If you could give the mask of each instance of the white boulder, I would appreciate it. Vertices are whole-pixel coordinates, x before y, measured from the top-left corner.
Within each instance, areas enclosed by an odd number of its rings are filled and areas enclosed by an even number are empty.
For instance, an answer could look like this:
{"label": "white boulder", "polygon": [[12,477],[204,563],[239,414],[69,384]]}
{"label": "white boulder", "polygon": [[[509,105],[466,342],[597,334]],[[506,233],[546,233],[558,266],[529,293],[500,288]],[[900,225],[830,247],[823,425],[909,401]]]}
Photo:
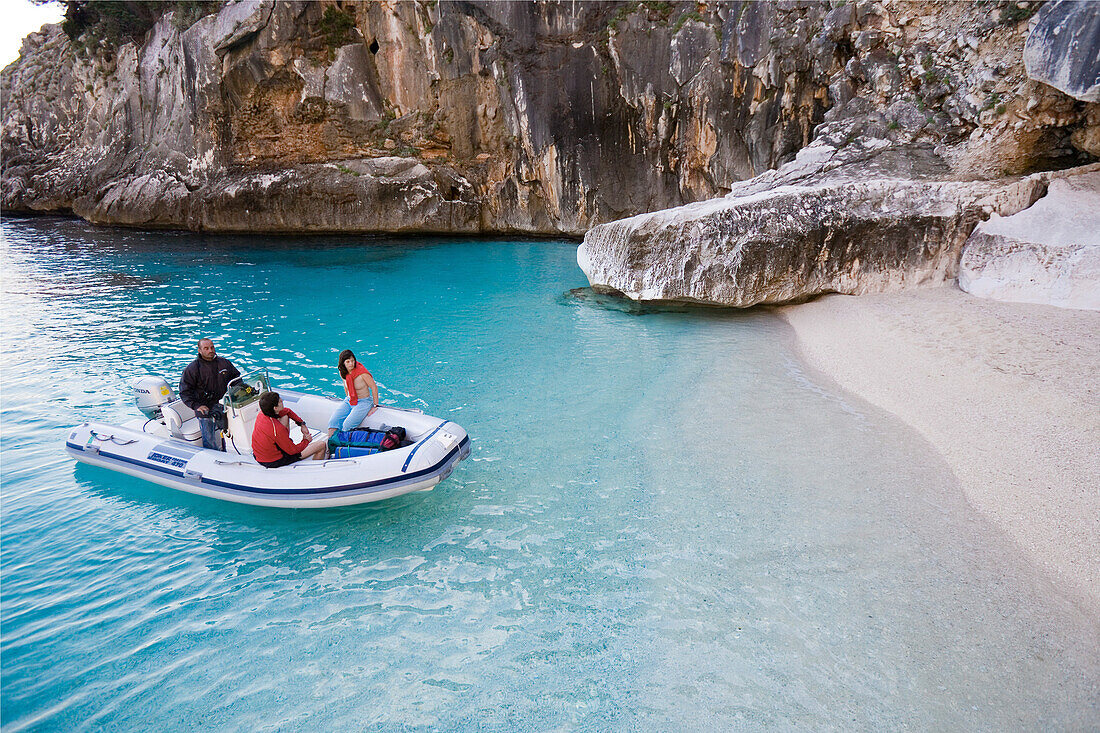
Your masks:
{"label": "white boulder", "polygon": [[1052,180],[1046,195],[1024,210],[1011,216],[994,216],[977,227],[966,243],[960,260],[958,282],[963,290],[977,296],[1000,300],[1046,304],[1067,308],[1100,310],[1100,169],[1090,165],[1091,171]]}

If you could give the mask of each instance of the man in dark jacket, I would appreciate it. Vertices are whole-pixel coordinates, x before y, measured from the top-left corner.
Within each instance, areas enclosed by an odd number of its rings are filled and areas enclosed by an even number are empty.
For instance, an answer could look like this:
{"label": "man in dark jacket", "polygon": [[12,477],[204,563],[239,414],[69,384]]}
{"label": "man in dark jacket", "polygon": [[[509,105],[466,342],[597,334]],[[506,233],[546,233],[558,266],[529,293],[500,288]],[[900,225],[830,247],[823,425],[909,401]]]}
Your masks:
{"label": "man in dark jacket", "polygon": [[203,447],[223,451],[222,435],[215,427],[215,416],[224,416],[224,408],[220,403],[221,398],[226,394],[228,382],[240,376],[239,370],[234,367],[230,361],[217,355],[213,342],[208,338],[203,338],[198,343],[198,357],[184,370],[180,383],[180,396],[183,402],[198,415],[202,435]]}

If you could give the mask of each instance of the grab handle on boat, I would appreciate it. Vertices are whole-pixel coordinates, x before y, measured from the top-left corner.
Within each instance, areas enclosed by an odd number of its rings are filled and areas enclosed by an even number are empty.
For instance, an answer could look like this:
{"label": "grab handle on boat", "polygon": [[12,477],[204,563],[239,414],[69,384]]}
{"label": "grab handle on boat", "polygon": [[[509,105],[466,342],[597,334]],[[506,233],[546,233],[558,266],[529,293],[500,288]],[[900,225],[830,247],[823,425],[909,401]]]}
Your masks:
{"label": "grab handle on boat", "polygon": [[184,474],[184,479],[191,480],[202,483],[201,482],[203,478],[203,474],[199,471],[189,469],[185,469]]}
{"label": "grab handle on boat", "polygon": [[[91,441],[93,439],[106,442],[107,441],[113,442],[122,446],[129,445],[137,442],[136,439],[125,440],[120,440],[112,434],[103,435],[91,430],[90,433],[89,448],[92,448]],[[96,452],[98,452],[98,445],[96,448]]]}

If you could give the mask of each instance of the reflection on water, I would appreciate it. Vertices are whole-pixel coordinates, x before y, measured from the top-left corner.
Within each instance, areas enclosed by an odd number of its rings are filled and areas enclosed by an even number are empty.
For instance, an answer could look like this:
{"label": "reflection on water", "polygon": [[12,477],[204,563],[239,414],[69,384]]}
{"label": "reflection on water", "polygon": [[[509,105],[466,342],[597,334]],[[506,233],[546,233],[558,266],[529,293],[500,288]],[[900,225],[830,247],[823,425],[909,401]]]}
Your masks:
{"label": "reflection on water", "polygon": [[[98,229],[65,219],[4,221],[5,256],[0,406],[3,476],[0,608],[3,728],[443,729],[984,729],[1089,728],[1098,718],[1097,621],[1084,615],[965,505],[947,468],[915,435],[807,372],[790,353],[786,329],[766,313],[639,307],[589,293],[569,243],[220,237]],[[145,371],[177,379],[203,334],[242,367],[268,366],[277,383],[336,395],[335,355],[354,348],[379,379],[383,400],[448,416],[470,430],[474,453],[438,489],[361,507],[293,512],[221,503],[72,462],[59,450],[66,427],[87,418],[122,420],[133,414],[127,380]]]}

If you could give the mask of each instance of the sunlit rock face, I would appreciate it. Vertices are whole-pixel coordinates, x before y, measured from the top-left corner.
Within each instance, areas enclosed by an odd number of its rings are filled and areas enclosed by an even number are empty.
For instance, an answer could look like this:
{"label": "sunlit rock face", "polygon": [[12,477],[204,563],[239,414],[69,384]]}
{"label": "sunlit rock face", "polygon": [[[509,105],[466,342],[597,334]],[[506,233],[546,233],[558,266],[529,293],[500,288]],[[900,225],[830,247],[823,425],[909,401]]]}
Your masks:
{"label": "sunlit rock face", "polygon": [[[988,4],[855,3],[831,9],[824,26],[838,30],[812,36],[812,48],[830,39],[851,49],[848,63],[829,77],[829,108],[812,141],[793,162],[733,186],[725,197],[594,227],[586,236],[577,258],[595,290],[621,293],[632,299],[683,301],[735,306],[796,301],[831,292],[855,294],[941,284],[957,276],[962,247],[977,224],[995,213],[1008,217],[1026,208],[1044,193],[1047,179],[1024,174],[1087,164],[1100,155],[1100,105],[1074,97],[1028,76],[1024,66],[1024,42],[1032,26],[1041,27],[1047,15],[1031,15],[1039,7],[1016,3]],[[1062,18],[1053,36],[1074,35],[1079,48],[1089,31],[1091,14],[1082,13]],[[1077,79],[1096,57],[1083,55],[1073,64],[1069,78]]]}
{"label": "sunlit rock face", "polygon": [[184,226],[190,229],[212,231],[329,232],[337,221],[347,230],[366,230],[396,233],[453,233],[476,234],[479,230],[479,208],[472,200],[469,182],[444,169],[430,170],[415,160],[400,158],[376,158],[319,164],[301,164],[292,169],[278,169],[268,173],[232,170],[219,177],[216,183],[191,192],[177,179],[161,173],[129,177],[107,184],[98,199],[76,199],[73,210],[89,222],[158,227]]}
{"label": "sunlit rock face", "polygon": [[841,151],[823,144],[807,147],[793,163],[742,184],[726,197],[600,225],[587,233],[577,259],[595,290],[617,292],[636,300],[683,301],[737,307],[798,301],[829,292],[856,294],[939,284],[955,276],[959,251],[974,226],[992,211],[1012,207],[1001,193],[1004,182],[936,180],[944,165],[929,148],[892,149],[883,141],[866,145],[853,145]]}
{"label": "sunlit rock face", "polygon": [[148,33],[142,46],[127,43],[118,49],[108,68],[74,54],[66,37],[55,27],[27,40],[21,61],[4,71],[5,104],[3,201],[5,209],[68,209],[92,222],[223,231],[285,231],[478,232],[481,228],[480,205],[469,181],[448,164],[428,166],[416,157],[397,156],[382,143],[368,154],[355,140],[369,137],[387,110],[367,49],[361,43],[314,49],[313,56],[301,42],[319,9],[311,4],[276,3],[269,1],[235,3],[181,31],[167,15]]}
{"label": "sunlit rock face", "polygon": [[1030,207],[1012,216],[1003,217],[993,216],[978,226],[967,242],[962,254],[958,279],[961,288],[972,294],[993,299],[1047,304],[1069,308],[1100,310],[1100,166],[1091,166],[1083,171],[1057,177],[1049,183],[1048,193]]}
{"label": "sunlit rock face", "polygon": [[[96,222],[193,228],[271,230],[518,232],[580,235],[594,224],[723,194],[735,183],[789,160],[808,140],[827,107],[827,76],[845,61],[833,47],[813,50],[806,44],[830,12],[827,3],[749,4],[557,2],[393,2],[329,3],[241,0],[182,29],[168,13],[138,42],[121,45],[109,58],[80,56],[56,26],[27,38],[21,59],[3,71],[3,205],[6,210],[71,210]],[[371,160],[401,158],[416,175],[377,173]],[[339,10],[352,20],[345,33],[333,35],[324,13]]]}
{"label": "sunlit rock face", "polygon": [[734,305],[787,302],[829,291],[855,293],[938,284],[957,276],[962,243],[993,212],[1011,216],[1044,193],[1027,175],[1091,163],[1100,155],[1100,103],[1089,101],[1086,66],[1096,55],[1029,76],[1031,57],[1060,61],[1053,52],[1024,52],[1029,36],[1037,49],[1053,49],[1066,38],[1087,39],[1092,9],[1002,2],[584,2],[285,2],[240,0],[185,27],[169,12],[139,41],[123,44],[108,56],[81,56],[56,26],[27,38],[21,59],[0,74],[2,113],[0,202],[6,210],[72,211],[94,222],[213,231],[587,234],[578,259],[594,287],[636,298]]}

